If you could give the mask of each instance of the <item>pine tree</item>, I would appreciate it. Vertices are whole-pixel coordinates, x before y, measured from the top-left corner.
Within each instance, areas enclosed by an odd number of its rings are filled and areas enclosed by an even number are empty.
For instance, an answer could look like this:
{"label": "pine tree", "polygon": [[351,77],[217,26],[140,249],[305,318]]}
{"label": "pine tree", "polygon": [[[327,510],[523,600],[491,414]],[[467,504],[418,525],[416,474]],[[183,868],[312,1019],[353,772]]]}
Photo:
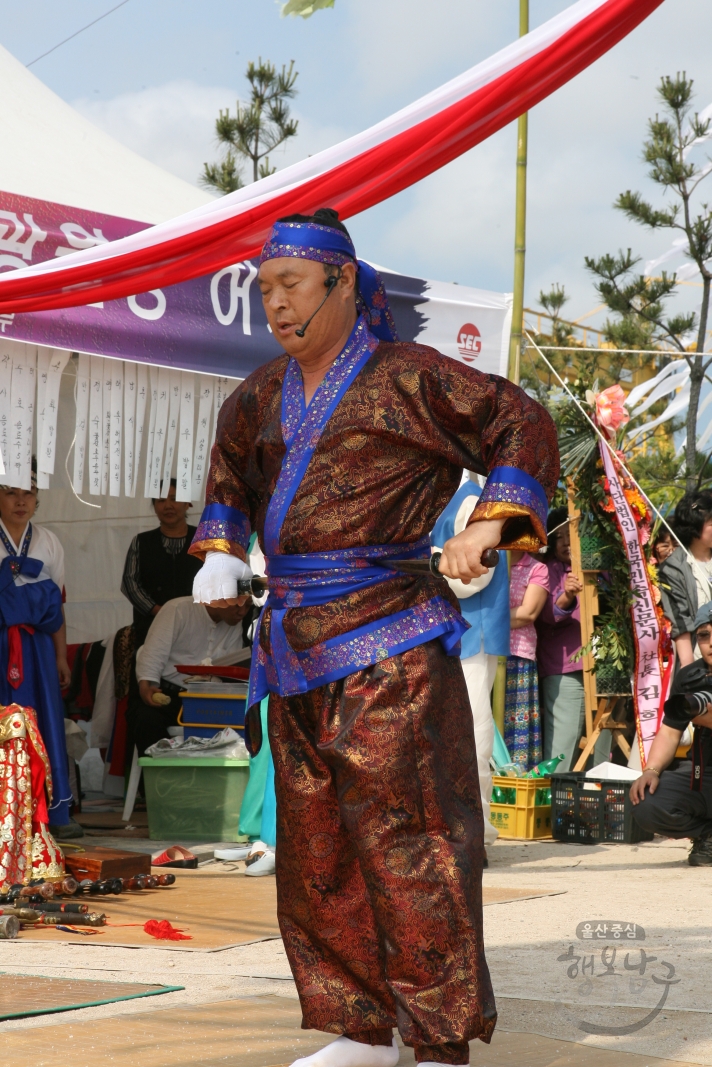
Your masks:
{"label": "pine tree", "polygon": [[252,180],[256,181],[275,172],[276,168],[270,166],[269,154],[297,134],[298,122],[291,118],[287,101],[296,95],[295,83],[298,76],[293,61],[278,72],[273,64],[260,58],[257,65],[250,61],[246,74],[251,87],[249,103],[243,106],[237,101],[235,116],[231,115],[230,110],[221,110],[215,126],[218,143],[224,147],[224,156],[220,161],[211,164],[205,163],[200,183],[223,194],[232,192],[244,186],[240,163],[250,161],[252,165]]}
{"label": "pine tree", "polygon": [[710,164],[699,166],[687,160],[688,152],[697,140],[708,138],[711,120],[701,121],[697,113],[692,114],[693,82],[684,72],[673,77],[664,76],[657,91],[664,113],[649,121],[643,156],[653,181],[677,200],[665,208],[656,208],[639,193],[629,190],[619,196],[614,206],[632,220],[652,231],[671,230],[684,235],[684,253],[696,266],[702,278],[702,301],[699,316],[694,313],[666,316],[665,305],[678,286],[677,276],[663,271],[660,278],[647,278],[635,270],[640,260],[629,250],[597,259],[586,257],[586,266],[597,278],[596,288],[603,302],[620,318],[605,323],[606,336],[619,347],[653,349],[663,344],[677,350],[690,366],[690,399],[686,422],[685,474],[687,491],[696,487],[700,460],[696,449],[698,412],[702,385],[712,360],[710,353],[705,354],[712,276],[712,209],[702,201],[695,210],[693,203],[699,185],[712,170]]}

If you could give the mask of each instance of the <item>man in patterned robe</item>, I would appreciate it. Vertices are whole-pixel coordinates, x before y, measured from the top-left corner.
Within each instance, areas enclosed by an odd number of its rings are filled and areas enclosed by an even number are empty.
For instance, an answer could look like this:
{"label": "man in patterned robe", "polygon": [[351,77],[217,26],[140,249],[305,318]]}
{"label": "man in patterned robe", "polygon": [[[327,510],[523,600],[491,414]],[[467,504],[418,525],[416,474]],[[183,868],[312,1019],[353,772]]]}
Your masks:
{"label": "man in patterned robe", "polygon": [[547,504],[559,475],[554,424],[542,408],[505,379],[480,373],[421,345],[398,342],[382,284],[374,269],[357,260],[350,237],[334,212],[323,208],[314,216],[278,220],[263,250],[258,279],[270,327],[286,352],[248,377],[222,406],[203,514],[191,551],[207,559],[193,586],[197,601],[225,604],[237,596],[237,580],[250,576],[244,555],[253,528],[265,555],[270,591],[254,646],[248,706],[270,693],[268,733],[274,759],[278,808],[277,873],[279,922],[302,1005],[304,1026],[341,1036],[302,1064],[312,1067],[393,1067],[399,1057],[391,1032],[395,1026],[420,1063],[469,1063],[468,1040],[490,1040],[497,1016],[482,941],[481,885],[483,830],[472,717],[457,650],[465,625],[444,580],[385,569],[383,560],[430,557],[428,533],[457,488],[463,467],[489,476],[467,528],[444,545],[441,571],[464,582],[482,574],[481,553],[488,547],[537,549],[544,541]]}

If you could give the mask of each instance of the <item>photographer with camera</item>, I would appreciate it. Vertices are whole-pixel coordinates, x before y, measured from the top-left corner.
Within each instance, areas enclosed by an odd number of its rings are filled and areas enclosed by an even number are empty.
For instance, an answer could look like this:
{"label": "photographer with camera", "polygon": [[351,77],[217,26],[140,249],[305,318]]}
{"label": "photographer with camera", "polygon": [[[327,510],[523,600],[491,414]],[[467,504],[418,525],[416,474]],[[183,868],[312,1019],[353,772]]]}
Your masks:
{"label": "photographer with camera", "polygon": [[[670,697],[665,701],[663,721],[651,747],[646,769],[631,787],[630,796],[635,807],[634,818],[643,830],[674,838],[692,837],[693,843],[688,860],[691,866],[712,866],[712,601],[699,608],[694,621],[694,632],[702,658],[680,669],[673,682]],[[685,729],[691,725],[695,727],[690,759],[676,760],[675,754]]]}

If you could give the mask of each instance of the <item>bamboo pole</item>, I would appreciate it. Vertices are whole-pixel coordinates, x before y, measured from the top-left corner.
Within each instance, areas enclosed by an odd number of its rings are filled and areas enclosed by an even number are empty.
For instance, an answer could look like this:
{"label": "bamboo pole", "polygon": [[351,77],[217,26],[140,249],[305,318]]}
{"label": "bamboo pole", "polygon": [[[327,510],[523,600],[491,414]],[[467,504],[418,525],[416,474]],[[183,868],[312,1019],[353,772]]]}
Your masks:
{"label": "bamboo pole", "polygon": [[[518,384],[520,376],[520,363],[523,329],[524,287],[526,240],[527,157],[528,137],[528,116],[525,112],[518,119],[516,172],[515,243],[512,321],[508,368],[508,378]],[[520,0],[520,16],[519,35],[524,37],[529,31],[529,0]]]}
{"label": "bamboo pole", "polygon": [[[518,118],[516,173],[514,273],[512,322],[508,366],[508,378],[518,385],[520,377],[520,359],[523,333],[524,277],[526,242],[526,188],[528,117],[525,113]],[[506,680],[506,658],[499,657],[492,697],[493,717],[500,732],[504,737],[504,719]],[[519,37],[525,36],[529,31],[529,0],[519,0]]]}

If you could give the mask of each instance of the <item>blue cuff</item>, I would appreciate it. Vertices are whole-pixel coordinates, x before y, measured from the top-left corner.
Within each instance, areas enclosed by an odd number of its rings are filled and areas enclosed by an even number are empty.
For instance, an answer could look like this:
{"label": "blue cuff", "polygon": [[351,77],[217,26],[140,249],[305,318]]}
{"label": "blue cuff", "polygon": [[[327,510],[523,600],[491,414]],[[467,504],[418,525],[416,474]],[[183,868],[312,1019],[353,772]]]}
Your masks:
{"label": "blue cuff", "polygon": [[217,503],[211,503],[204,508],[192,545],[205,547],[203,543],[209,541],[222,541],[231,542],[238,545],[246,552],[249,544],[251,529],[249,519],[245,513],[233,507]]}
{"label": "blue cuff", "polygon": [[545,531],[548,512],[548,502],[546,494],[540,483],[527,473],[511,466],[499,466],[491,470],[478,504],[491,503],[509,503],[526,507],[534,513]]}

